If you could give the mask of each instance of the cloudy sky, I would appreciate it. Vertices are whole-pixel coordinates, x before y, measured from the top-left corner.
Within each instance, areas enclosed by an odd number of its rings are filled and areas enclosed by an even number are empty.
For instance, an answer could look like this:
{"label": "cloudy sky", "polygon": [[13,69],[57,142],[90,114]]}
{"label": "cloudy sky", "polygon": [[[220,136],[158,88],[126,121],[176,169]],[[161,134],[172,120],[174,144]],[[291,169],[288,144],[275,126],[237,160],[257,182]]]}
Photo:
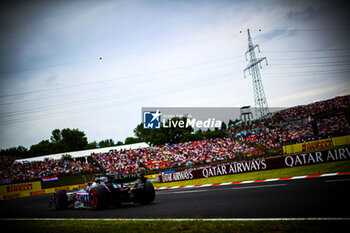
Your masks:
{"label": "cloudy sky", "polygon": [[98,141],[109,138],[117,141],[133,135],[133,130],[141,120],[141,107],[239,107],[254,104],[252,81],[250,77],[244,78],[243,70],[247,64],[244,54],[247,49],[247,27],[251,30],[253,42],[260,45],[261,52],[257,57],[267,57],[268,65],[263,67],[261,73],[269,107],[280,107],[301,105],[342,95],[350,94],[349,61],[350,50],[348,9],[344,1],[249,1],[209,0],[205,1],[155,0],[127,0],[123,1],[0,1],[0,148],[22,145],[28,147],[50,137],[52,129],[78,128],[86,133],[89,141]]}

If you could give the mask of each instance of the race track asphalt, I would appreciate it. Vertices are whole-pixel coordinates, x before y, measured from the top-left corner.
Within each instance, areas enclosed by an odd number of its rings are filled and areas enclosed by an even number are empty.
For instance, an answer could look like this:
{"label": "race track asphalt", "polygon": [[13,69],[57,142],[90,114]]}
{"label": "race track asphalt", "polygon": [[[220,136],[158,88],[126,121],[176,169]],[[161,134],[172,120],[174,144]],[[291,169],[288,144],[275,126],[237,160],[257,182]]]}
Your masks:
{"label": "race track asphalt", "polygon": [[58,211],[49,208],[48,204],[50,195],[45,195],[4,201],[0,201],[0,218],[350,218],[350,174],[341,176],[323,177],[303,179],[232,185],[197,188],[187,188],[156,191],[156,199],[154,203],[147,205],[124,204],[120,207],[97,211],[89,210],[78,210],[70,209]]}

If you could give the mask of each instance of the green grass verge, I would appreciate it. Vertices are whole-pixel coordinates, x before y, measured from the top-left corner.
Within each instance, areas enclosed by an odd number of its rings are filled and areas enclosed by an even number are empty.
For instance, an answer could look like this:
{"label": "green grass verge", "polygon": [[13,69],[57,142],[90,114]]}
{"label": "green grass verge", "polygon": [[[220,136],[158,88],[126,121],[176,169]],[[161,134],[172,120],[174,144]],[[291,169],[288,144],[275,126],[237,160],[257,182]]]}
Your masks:
{"label": "green grass verge", "polygon": [[191,185],[210,184],[230,182],[234,182],[252,180],[258,180],[274,178],[290,177],[295,176],[310,175],[314,175],[327,173],[344,172],[350,172],[350,161],[336,161],[338,162],[333,162],[302,166],[290,168],[286,168],[270,170],[244,173],[229,175],[220,176],[198,179],[183,181],[164,183],[159,183],[153,182],[154,187],[163,187],[182,186]]}
{"label": "green grass verge", "polygon": [[94,232],[116,232],[120,233],[139,232],[145,233],[152,232],[172,233],[177,232],[207,232],[211,233],[216,232],[297,232],[343,232],[350,223],[347,221],[288,221],[204,221],[200,220],[196,221],[144,221],[122,220],[98,220],[94,221],[80,220],[66,220],[62,221],[50,220],[51,221],[43,220],[30,221],[32,220],[18,221],[12,220],[10,221],[1,221],[2,227],[10,232],[27,232],[25,233],[36,232],[64,233],[77,232],[85,233]]}

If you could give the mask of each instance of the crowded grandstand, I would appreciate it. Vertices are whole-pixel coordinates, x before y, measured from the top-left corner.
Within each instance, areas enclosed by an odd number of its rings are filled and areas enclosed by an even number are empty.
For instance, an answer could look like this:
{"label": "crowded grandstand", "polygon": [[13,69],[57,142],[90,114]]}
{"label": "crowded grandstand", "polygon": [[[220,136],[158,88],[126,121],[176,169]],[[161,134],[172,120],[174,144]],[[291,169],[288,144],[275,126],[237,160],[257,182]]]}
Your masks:
{"label": "crowded grandstand", "polygon": [[252,157],[269,156],[272,150],[282,153],[282,146],[292,144],[346,135],[350,134],[349,120],[350,95],[304,105],[288,108],[274,113],[268,117],[250,122],[241,122],[240,124],[232,125],[226,130],[227,136],[223,138],[208,138],[203,140],[161,145],[156,145],[144,148],[116,150],[103,153],[93,153],[85,160],[61,160],[46,159],[42,161],[28,161],[14,162],[20,157],[0,156],[0,180],[1,184],[41,179],[43,177],[95,173],[100,172],[100,168],[97,163],[101,164],[108,172],[133,173],[142,172],[146,173],[193,166],[201,164],[208,164],[237,159],[248,159]]}

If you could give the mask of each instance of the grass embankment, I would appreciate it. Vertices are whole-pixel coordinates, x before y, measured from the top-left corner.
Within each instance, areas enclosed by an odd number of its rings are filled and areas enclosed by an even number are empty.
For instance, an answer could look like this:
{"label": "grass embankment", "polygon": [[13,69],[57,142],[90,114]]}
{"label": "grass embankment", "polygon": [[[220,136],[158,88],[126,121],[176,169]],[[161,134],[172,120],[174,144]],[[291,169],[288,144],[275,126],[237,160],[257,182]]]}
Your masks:
{"label": "grass embankment", "polygon": [[328,173],[345,172],[350,172],[350,161],[336,161],[338,162],[333,162],[318,164],[288,168],[277,169],[271,170],[252,172],[238,174],[219,176],[193,180],[183,181],[164,183],[159,183],[153,182],[155,187],[161,187],[184,186],[191,185],[212,184],[219,183],[234,182],[252,180],[258,180],[274,178],[279,178],[296,176],[311,175],[315,175]]}
{"label": "grass embankment", "polygon": [[66,220],[62,221],[50,220],[37,220],[35,221],[28,220],[24,221],[11,221],[1,222],[1,225],[12,232],[24,232],[28,233],[33,232],[51,232],[49,233],[63,232],[67,233],[74,232],[80,232],[84,233],[95,232],[116,232],[120,233],[127,232],[141,232],[145,233],[152,232],[160,232],[164,233],[171,232],[185,232],[189,233],[194,232],[262,232],[316,232],[320,233],[325,232],[344,232],[349,223],[348,221],[317,221],[316,225],[314,221],[233,221],[204,221],[200,220],[196,221],[144,221],[122,220],[98,220],[94,221],[82,220]]}

